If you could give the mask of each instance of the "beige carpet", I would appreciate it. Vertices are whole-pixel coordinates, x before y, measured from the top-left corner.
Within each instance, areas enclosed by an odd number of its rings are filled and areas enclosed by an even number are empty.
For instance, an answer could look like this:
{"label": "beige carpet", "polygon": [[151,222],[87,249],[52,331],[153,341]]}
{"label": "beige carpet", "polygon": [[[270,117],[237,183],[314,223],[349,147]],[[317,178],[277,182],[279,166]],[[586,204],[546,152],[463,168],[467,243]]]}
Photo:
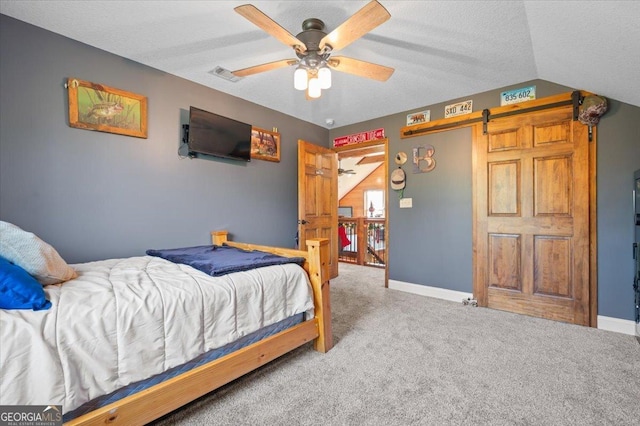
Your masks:
{"label": "beige carpet", "polygon": [[319,354],[307,345],[161,419],[157,425],[530,425],[640,425],[640,346],[634,337],[615,333],[481,308],[383,289],[383,270],[340,264],[341,275],[331,283],[335,348],[327,354]]}

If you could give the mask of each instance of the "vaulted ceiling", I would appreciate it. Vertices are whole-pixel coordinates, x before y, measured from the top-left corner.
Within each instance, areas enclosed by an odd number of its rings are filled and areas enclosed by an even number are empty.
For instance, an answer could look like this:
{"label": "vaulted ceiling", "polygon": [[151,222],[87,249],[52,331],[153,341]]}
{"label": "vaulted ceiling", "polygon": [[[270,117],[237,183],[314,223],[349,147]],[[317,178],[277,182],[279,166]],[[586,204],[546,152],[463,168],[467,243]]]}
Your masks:
{"label": "vaulted ceiling", "polygon": [[[336,54],[395,68],[394,74],[385,83],[345,73],[333,72],[333,85],[316,100],[306,100],[304,93],[293,89],[293,67],[286,67],[246,77],[234,83],[209,73],[216,67],[235,70],[282,59],[295,58],[293,50],[266,33],[233,10],[242,1],[45,1],[1,0],[0,12],[101,49],[324,127],[331,118],[335,127],[422,107],[534,79],[541,79],[571,87],[586,90],[640,107],[640,1],[380,1],[392,17]],[[253,1],[253,5],[294,35],[301,31],[301,21],[311,17],[322,19],[329,33],[369,2],[369,1]]]}

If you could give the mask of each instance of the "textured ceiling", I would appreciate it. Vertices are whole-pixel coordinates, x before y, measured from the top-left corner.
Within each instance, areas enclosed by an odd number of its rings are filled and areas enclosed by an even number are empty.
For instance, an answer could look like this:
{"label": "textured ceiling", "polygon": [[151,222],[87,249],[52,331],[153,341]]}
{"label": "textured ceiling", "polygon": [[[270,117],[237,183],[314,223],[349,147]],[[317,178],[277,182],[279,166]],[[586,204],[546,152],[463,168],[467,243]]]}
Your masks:
{"label": "textured ceiling", "polygon": [[[235,70],[267,62],[296,57],[293,51],[234,12],[233,8],[248,1],[46,1],[0,0],[0,12],[21,20],[161,70],[325,127],[327,119],[332,118],[336,127],[422,107],[534,79],[541,79],[567,86],[586,90],[640,107],[640,1],[380,1],[391,14],[391,19],[334,55],[346,56],[395,68],[395,72],[387,82],[380,82],[333,71],[333,86],[317,100],[307,102],[303,93],[293,89],[293,68],[287,67],[244,78],[234,84],[208,73],[217,66]],[[323,19],[329,33],[369,1],[252,1],[254,5],[294,35],[301,31],[302,20],[312,17]]]}

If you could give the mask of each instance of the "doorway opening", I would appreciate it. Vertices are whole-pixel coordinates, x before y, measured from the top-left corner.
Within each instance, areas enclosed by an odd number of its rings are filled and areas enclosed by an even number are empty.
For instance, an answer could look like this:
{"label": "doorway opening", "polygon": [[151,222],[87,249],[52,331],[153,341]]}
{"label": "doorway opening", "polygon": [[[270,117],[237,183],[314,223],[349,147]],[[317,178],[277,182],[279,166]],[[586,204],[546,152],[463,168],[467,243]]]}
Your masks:
{"label": "doorway opening", "polygon": [[388,171],[387,158],[387,140],[369,142],[352,147],[335,148],[339,162],[338,185],[338,212],[339,248],[338,259],[341,264],[345,264],[384,269],[384,287],[388,282],[388,234],[387,230],[388,192],[386,185]]}

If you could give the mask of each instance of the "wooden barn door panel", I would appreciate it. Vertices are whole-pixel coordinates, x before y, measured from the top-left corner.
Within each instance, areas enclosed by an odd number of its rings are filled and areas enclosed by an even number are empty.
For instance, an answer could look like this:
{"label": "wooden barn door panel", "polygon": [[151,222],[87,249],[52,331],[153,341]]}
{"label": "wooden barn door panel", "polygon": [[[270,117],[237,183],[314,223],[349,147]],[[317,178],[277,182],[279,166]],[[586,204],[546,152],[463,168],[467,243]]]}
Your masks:
{"label": "wooden barn door panel", "polygon": [[589,325],[589,150],[586,126],[572,120],[572,108],[562,108],[489,121],[487,135],[483,134],[482,125],[476,125],[474,133],[474,206],[476,221],[474,236],[474,289],[479,305],[525,314],[585,325]]}

